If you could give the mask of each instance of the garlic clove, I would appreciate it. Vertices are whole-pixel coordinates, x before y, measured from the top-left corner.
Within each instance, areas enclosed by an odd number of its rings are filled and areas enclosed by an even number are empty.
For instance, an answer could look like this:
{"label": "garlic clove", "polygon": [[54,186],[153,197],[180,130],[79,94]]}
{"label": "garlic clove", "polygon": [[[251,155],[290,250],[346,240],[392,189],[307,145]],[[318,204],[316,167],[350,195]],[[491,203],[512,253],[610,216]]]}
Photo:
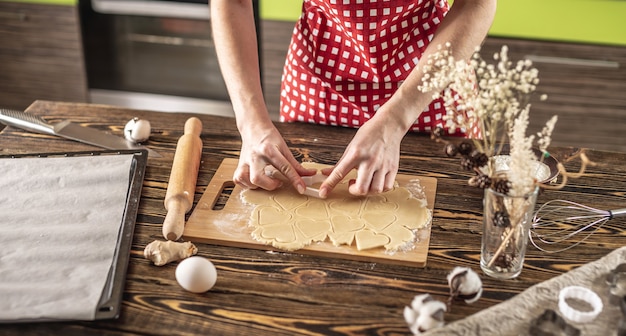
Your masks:
{"label": "garlic clove", "polygon": [[126,139],[132,142],[137,143],[143,142],[148,140],[151,132],[151,126],[149,121],[141,119],[135,117],[126,123],[124,130],[124,135]]}

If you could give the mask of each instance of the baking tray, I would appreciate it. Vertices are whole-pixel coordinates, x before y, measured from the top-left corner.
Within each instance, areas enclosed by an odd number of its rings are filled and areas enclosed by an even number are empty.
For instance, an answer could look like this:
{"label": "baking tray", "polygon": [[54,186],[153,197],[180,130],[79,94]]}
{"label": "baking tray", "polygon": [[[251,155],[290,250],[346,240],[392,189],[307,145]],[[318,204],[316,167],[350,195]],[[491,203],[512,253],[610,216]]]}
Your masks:
{"label": "baking tray", "polygon": [[[124,211],[120,225],[112,264],[95,313],[94,320],[115,319],[119,317],[122,300],[127,269],[129,261],[134,230],[148,156],[148,151],[144,149],[138,150],[113,150],[91,151],[44,153],[5,155],[0,155],[0,159],[38,158],[65,157],[116,155],[133,155],[129,172],[129,180]],[[45,322],[44,318],[35,320],[20,320],[12,321],[0,320],[0,323]]]}

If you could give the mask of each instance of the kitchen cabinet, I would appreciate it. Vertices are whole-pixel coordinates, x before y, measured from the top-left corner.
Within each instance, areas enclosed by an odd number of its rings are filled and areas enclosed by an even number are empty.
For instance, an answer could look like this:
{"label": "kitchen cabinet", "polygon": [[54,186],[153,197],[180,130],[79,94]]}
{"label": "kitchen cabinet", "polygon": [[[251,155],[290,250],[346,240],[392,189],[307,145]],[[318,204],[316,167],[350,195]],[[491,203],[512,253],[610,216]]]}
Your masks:
{"label": "kitchen cabinet", "polygon": [[78,102],[87,102],[87,82],[83,57],[81,36],[77,8],[73,2],[66,0],[60,2],[51,1],[29,2],[14,2],[0,1],[0,107],[5,108],[24,109],[36,100],[52,100]]}

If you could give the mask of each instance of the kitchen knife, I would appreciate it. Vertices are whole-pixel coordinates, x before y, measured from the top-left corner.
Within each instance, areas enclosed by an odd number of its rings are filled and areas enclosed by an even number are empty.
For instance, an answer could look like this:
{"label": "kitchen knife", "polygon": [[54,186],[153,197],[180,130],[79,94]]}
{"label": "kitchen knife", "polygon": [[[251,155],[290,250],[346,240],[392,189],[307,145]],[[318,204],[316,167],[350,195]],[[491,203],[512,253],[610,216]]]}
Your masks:
{"label": "kitchen knife", "polygon": [[0,122],[12,126],[33,132],[59,136],[81,142],[109,149],[120,150],[127,150],[146,149],[151,157],[162,157],[158,153],[143,146],[137,145],[123,138],[92,128],[83,126],[73,123],[68,120],[53,124],[49,123],[40,117],[20,111],[7,109],[0,109]]}

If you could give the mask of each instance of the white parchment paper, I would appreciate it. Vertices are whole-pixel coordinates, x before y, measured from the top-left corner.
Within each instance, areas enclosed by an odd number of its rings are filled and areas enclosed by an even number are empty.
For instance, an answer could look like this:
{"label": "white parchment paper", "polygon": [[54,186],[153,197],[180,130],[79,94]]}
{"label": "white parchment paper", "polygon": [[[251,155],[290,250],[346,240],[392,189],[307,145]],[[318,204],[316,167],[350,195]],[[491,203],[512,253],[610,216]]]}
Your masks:
{"label": "white parchment paper", "polygon": [[29,320],[34,319],[89,320],[93,318],[113,261],[117,238],[122,221],[130,178],[132,155],[104,155],[98,156],[0,159],[0,320]]}

